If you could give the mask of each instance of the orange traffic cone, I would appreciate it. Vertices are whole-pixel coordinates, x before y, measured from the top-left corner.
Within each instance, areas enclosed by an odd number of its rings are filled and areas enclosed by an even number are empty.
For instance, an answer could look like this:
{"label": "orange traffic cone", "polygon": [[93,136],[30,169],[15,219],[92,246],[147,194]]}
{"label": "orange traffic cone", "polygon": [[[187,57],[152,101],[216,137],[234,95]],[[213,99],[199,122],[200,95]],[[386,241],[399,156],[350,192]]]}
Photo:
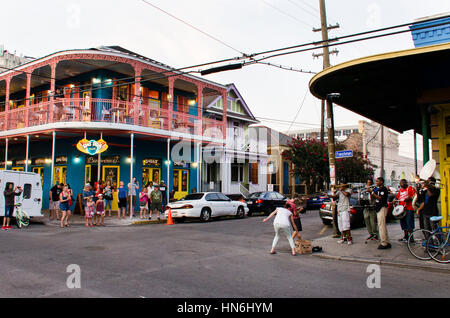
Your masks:
{"label": "orange traffic cone", "polygon": [[173,219],[172,218],[171,209],[169,208],[168,218],[167,219],[167,224],[165,225],[174,225]]}

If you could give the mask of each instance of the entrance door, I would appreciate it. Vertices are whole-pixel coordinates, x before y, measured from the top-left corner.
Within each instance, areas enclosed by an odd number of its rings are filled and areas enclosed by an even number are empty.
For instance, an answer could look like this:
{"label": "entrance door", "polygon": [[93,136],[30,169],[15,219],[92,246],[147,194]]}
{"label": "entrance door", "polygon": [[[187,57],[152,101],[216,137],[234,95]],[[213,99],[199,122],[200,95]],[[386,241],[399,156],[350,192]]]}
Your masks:
{"label": "entrance door", "polygon": [[67,168],[67,166],[56,166],[54,169],[54,177],[53,184],[59,183],[66,184]]}
{"label": "entrance door", "polygon": [[160,184],[161,178],[160,179],[161,173],[161,169],[159,168],[152,168],[144,167],[143,170],[142,181],[143,179],[143,186],[146,186],[150,181]]}
{"label": "entrance door", "polygon": [[181,169],[176,169],[174,170],[173,183],[175,192],[174,197],[177,200],[181,199],[189,193],[189,170]]}
{"label": "entrance door", "polygon": [[[110,181],[112,186],[117,190],[119,186],[120,178],[120,166],[103,166],[103,177],[106,185],[106,181]],[[112,210],[118,210],[118,203],[117,192],[115,192],[114,191],[113,197]]]}

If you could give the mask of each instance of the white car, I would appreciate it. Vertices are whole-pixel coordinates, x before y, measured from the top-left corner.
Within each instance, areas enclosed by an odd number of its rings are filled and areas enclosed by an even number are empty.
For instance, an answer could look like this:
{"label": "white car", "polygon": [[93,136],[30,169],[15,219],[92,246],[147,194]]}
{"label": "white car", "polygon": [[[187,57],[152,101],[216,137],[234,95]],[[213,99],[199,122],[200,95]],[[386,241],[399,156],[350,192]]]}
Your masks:
{"label": "white car", "polygon": [[207,192],[203,193],[193,193],[188,195],[181,200],[169,203],[166,208],[165,215],[167,218],[170,207],[172,218],[182,222],[187,218],[199,218],[201,222],[206,222],[211,221],[211,218],[223,216],[235,216],[238,218],[243,218],[248,212],[248,208],[246,202],[237,201],[233,201],[222,193],[216,192]]}

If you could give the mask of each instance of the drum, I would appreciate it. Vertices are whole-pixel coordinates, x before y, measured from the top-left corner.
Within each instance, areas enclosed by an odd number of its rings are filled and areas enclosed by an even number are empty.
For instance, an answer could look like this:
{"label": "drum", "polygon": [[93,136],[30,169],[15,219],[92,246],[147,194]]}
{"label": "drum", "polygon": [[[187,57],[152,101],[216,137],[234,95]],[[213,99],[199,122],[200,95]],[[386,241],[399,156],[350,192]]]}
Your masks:
{"label": "drum", "polygon": [[393,216],[397,219],[401,219],[406,216],[406,211],[402,205],[397,205],[394,209],[392,213]]}

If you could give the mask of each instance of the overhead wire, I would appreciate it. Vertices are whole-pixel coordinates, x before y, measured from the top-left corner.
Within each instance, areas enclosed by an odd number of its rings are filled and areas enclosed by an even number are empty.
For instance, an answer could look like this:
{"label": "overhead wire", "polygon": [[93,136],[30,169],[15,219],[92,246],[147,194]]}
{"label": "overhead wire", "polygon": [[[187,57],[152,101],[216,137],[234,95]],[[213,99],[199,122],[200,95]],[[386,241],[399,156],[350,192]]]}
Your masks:
{"label": "overhead wire", "polygon": [[293,15],[292,15],[277,7],[265,0],[259,0],[264,3],[268,6],[280,13],[291,18],[292,19],[300,23],[309,27],[313,27],[312,25],[306,22],[299,19]]}

